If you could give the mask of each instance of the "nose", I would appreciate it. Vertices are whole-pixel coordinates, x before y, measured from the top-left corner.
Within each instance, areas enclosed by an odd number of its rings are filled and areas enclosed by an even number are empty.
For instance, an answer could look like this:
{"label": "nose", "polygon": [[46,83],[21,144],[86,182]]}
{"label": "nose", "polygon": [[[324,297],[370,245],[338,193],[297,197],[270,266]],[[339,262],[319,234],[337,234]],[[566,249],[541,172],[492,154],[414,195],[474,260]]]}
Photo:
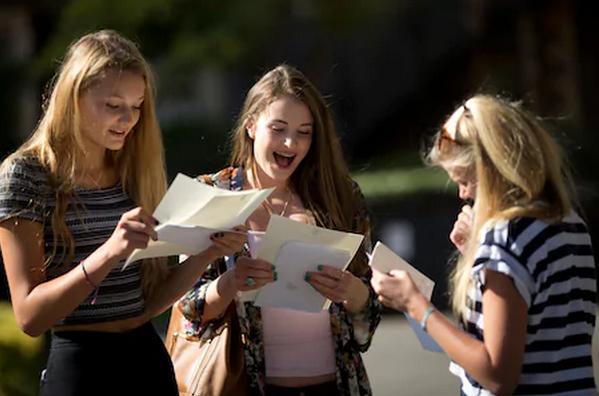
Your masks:
{"label": "nose", "polygon": [[125,108],[121,113],[119,118],[119,122],[123,125],[127,125],[128,127],[129,128],[133,126],[138,121],[139,115],[136,111],[128,108]]}
{"label": "nose", "polygon": [[463,200],[470,198],[468,193],[468,189],[466,186],[460,185],[459,186],[459,198]]}
{"label": "nose", "polygon": [[283,143],[285,147],[290,148],[294,146],[296,142],[294,135],[291,133],[287,133],[284,138],[284,139]]}

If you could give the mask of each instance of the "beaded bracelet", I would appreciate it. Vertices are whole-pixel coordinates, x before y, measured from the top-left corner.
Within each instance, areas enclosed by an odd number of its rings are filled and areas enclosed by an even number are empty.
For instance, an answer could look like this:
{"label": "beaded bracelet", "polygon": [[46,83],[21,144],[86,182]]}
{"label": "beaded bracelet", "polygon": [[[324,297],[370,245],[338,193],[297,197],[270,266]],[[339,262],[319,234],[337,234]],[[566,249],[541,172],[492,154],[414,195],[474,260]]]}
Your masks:
{"label": "beaded bracelet", "polygon": [[86,281],[89,285],[93,287],[93,294],[91,302],[92,305],[95,305],[99,290],[99,287],[92,281],[87,272],[84,265],[84,261],[81,261],[80,264]]}

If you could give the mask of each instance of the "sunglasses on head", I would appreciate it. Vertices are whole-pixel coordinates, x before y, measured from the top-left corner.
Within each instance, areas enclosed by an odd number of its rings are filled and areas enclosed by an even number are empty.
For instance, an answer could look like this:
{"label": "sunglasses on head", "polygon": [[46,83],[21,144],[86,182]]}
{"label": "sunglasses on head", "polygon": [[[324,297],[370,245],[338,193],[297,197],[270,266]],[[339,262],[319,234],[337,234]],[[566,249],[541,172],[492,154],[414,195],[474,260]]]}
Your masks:
{"label": "sunglasses on head", "polygon": [[[457,129],[455,132],[455,137],[451,135],[447,129],[445,124],[441,129],[438,134],[437,143],[437,147],[439,150],[443,150],[447,148],[447,144],[453,144],[459,146],[464,146],[466,143],[462,141],[459,137]],[[463,111],[455,123],[455,129],[463,116],[471,116],[470,110],[464,102],[463,107]]]}

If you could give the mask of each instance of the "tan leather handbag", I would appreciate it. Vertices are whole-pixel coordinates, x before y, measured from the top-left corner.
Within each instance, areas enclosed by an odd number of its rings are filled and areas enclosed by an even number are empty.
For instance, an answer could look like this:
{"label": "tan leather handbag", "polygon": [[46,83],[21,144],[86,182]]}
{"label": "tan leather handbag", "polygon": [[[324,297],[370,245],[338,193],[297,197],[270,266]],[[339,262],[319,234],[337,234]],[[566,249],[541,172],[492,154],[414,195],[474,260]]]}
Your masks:
{"label": "tan leather handbag", "polygon": [[165,343],[173,362],[180,396],[218,396],[249,395],[249,382],[245,371],[244,356],[240,330],[234,303],[231,302],[222,318],[218,319],[212,323],[213,330],[209,337],[202,337],[198,339],[187,339],[183,330],[185,319],[176,305],[171,309],[171,316],[166,336]]}

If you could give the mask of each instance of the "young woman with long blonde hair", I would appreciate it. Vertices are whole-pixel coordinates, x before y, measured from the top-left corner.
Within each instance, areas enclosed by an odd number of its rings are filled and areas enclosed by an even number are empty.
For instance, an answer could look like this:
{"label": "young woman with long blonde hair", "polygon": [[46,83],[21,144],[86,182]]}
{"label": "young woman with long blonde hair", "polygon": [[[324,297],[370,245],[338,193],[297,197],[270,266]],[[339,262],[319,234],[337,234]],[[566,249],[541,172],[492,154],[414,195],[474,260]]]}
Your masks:
{"label": "young woman with long blonde hair", "polygon": [[150,238],[156,239],[155,221],[150,215],[165,192],[166,184],[162,141],[154,107],[154,84],[151,69],[134,44],[114,31],[106,30],[86,35],[71,45],[55,78],[41,119],[33,135],[2,163],[0,182],[0,243],[16,319],[23,331],[32,336],[39,336],[48,330],[52,331],[50,354],[41,381],[41,395],[177,394],[172,365],[163,344],[148,320],[167,308],[190,287],[209,262],[239,249],[244,238],[231,233],[218,237],[210,248],[175,268],[168,268],[163,260],[134,263],[125,270],[120,270],[125,258],[136,248],[145,248]]}
{"label": "young woman with long blonde hair", "polygon": [[250,230],[264,231],[272,213],[332,229],[366,234],[366,241],[346,271],[323,265],[320,270],[306,274],[306,280],[320,293],[333,301],[329,310],[318,313],[307,313],[285,309],[261,308],[250,302],[243,302],[236,298],[238,292],[257,289],[276,280],[276,271],[270,263],[250,258],[247,248],[227,264],[228,270],[219,273],[217,264],[206,272],[193,290],[181,300],[178,306],[189,320],[188,333],[197,336],[210,329],[211,321],[220,316],[233,300],[236,307],[244,344],[245,366],[251,393],[259,395],[368,395],[371,391],[360,354],[367,349],[380,318],[380,306],[369,284],[370,272],[365,251],[370,248],[370,228],[363,198],[357,186],[351,179],[343,156],[330,111],[319,92],[301,72],[287,65],[281,65],[268,72],[249,90],[233,136],[232,166],[215,174],[200,177],[201,181],[223,188],[236,190],[272,187],[276,188],[263,206],[256,210],[246,223]]}
{"label": "young woman with long blonde hair", "polygon": [[468,395],[575,395],[596,395],[591,353],[596,307],[596,274],[591,242],[585,223],[574,210],[570,178],[563,164],[560,148],[536,118],[518,104],[490,96],[478,95],[469,99],[452,114],[435,138],[427,159],[434,165],[441,166],[458,185],[460,198],[474,201],[474,206],[465,205],[450,235],[461,253],[451,279],[452,306],[463,328],[459,329],[425,299],[406,272],[399,271],[385,274],[374,272],[372,283],[384,304],[409,313],[438,343],[452,360],[450,371],[461,379],[461,393]]}

